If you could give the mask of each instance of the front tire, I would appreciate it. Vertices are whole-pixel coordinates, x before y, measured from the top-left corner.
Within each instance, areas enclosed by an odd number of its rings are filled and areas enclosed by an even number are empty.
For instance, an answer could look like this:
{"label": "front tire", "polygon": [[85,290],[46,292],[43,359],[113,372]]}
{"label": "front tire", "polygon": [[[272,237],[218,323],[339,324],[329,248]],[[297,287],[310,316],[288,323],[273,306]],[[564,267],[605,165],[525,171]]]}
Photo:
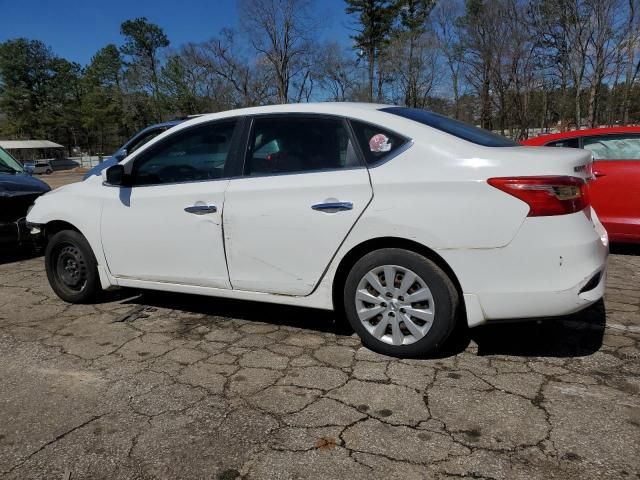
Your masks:
{"label": "front tire", "polygon": [[421,357],[435,352],[447,339],[455,327],[458,302],[458,293],[450,278],[432,261],[414,252],[402,249],[388,248],[373,251],[359,259],[348,274],[344,288],[344,307],[347,318],[365,346],[382,354],[400,357]]}
{"label": "front tire", "polygon": [[63,300],[70,303],[88,303],[96,297],[101,290],[96,261],[90,246],[85,237],[78,232],[71,230],[66,230],[57,233],[49,240],[45,252],[45,263],[47,276],[50,284],[55,293]]}

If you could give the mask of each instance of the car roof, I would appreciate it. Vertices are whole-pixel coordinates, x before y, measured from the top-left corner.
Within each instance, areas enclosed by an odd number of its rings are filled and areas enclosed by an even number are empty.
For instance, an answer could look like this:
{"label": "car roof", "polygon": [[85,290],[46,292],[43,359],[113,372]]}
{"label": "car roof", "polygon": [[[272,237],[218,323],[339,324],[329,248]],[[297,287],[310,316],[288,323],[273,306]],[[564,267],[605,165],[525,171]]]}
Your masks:
{"label": "car roof", "polygon": [[169,130],[162,133],[133,153],[133,157],[169,135],[205,123],[237,118],[273,114],[301,114],[334,116],[357,120],[385,128],[409,139],[413,142],[419,142],[432,141],[430,135],[458,143],[461,148],[476,148],[484,146],[489,147],[467,139],[440,127],[412,119],[405,115],[401,115],[391,111],[399,107],[390,104],[355,102],[308,102],[250,107],[200,115],[196,118],[190,118]]}
{"label": "car roof", "polygon": [[350,113],[359,113],[376,111],[386,107],[392,107],[393,105],[353,102],[311,102],[307,103],[296,103],[271,105],[252,107],[223,111],[201,115],[194,119],[188,118],[190,124],[229,117],[256,115],[274,113],[309,113],[324,114],[347,115]]}
{"label": "car roof", "polygon": [[382,123],[393,117],[396,124],[418,124],[410,120],[381,111],[385,108],[393,107],[394,105],[352,102],[320,102],[310,103],[301,103],[281,104],[243,108],[199,115],[195,118],[189,118],[176,128],[182,129],[202,123],[230,118],[268,114],[310,114],[339,116],[353,118],[376,123],[376,119]]}
{"label": "car roof", "polygon": [[589,129],[577,130],[543,135],[522,141],[522,144],[527,145],[544,145],[552,141],[596,135],[603,135],[625,133],[635,133],[640,134],[640,126],[629,126],[625,127],[601,127]]}

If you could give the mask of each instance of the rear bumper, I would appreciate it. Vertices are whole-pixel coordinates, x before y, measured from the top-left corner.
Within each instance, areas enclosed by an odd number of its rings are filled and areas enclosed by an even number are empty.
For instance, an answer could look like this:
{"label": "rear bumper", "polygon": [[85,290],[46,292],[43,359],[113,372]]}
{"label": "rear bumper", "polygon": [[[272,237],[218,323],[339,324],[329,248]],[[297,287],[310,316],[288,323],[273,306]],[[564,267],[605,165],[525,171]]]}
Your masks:
{"label": "rear bumper", "polygon": [[463,290],[469,325],[474,326],[496,320],[505,320],[559,316],[577,312],[600,300],[604,294],[606,279],[606,268],[609,248],[607,233],[594,212],[592,222],[582,213],[553,217],[527,218],[513,241],[505,247],[496,249],[466,250],[464,256],[456,251],[443,252],[443,256],[450,264],[457,274]]}

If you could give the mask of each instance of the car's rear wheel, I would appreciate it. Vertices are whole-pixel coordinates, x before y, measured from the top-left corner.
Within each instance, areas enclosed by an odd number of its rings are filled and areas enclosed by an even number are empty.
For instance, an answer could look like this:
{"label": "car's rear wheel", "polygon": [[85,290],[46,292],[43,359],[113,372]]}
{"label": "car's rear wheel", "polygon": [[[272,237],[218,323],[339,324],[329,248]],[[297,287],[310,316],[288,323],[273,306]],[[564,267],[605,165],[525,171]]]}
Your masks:
{"label": "car's rear wheel", "polygon": [[49,240],[45,252],[45,261],[47,276],[51,286],[55,293],[63,300],[70,303],[85,303],[95,298],[100,291],[100,285],[96,261],[90,246],[84,236],[74,230],[66,230],[57,233]]}
{"label": "car's rear wheel", "polygon": [[364,345],[383,354],[405,357],[423,356],[436,351],[444,342],[454,329],[458,297],[455,287],[447,274],[432,261],[414,252],[401,249],[389,248],[374,251],[362,257],[355,263],[347,277],[344,288],[344,308],[350,324],[359,335]]}

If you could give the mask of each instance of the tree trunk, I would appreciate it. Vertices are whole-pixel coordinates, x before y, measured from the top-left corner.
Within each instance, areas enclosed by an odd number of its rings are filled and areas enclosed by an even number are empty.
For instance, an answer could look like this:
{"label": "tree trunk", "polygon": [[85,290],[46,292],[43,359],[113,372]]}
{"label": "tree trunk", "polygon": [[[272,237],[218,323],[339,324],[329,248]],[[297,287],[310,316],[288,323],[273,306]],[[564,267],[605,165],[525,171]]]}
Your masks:
{"label": "tree trunk", "polygon": [[588,124],[590,128],[594,127],[596,123],[597,94],[598,84],[594,82],[594,84],[590,87],[588,107]]}
{"label": "tree trunk", "polygon": [[417,104],[417,83],[414,66],[414,45],[415,41],[412,35],[410,39],[409,48],[409,55],[408,62],[409,70],[407,90],[408,90],[407,100],[406,102],[408,106],[416,108]]}
{"label": "tree trunk", "polygon": [[377,94],[376,98],[378,102],[382,102],[383,100],[382,87],[383,89],[383,75],[380,68],[380,61],[378,61],[377,64],[378,68],[377,69]]}
{"label": "tree trunk", "polygon": [[542,104],[541,121],[540,126],[542,130],[542,132],[547,132],[547,93],[546,89],[543,88],[542,93]]}
{"label": "tree trunk", "polygon": [[375,52],[373,48],[371,48],[368,53],[368,101],[373,103],[373,93],[374,91],[373,86],[374,82],[375,60]]}
{"label": "tree trunk", "polygon": [[452,74],[452,83],[454,98],[454,119],[460,119],[460,105],[459,86],[458,75],[454,67],[450,63],[450,67]]}
{"label": "tree trunk", "polygon": [[628,4],[629,8],[629,14],[627,28],[627,42],[626,46],[627,56],[627,64],[624,87],[622,108],[623,112],[623,123],[627,126],[629,122],[630,94],[633,83],[634,77],[633,73],[635,60],[636,32],[634,28],[636,8],[636,0],[629,0]]}
{"label": "tree trunk", "polygon": [[486,64],[483,74],[483,81],[481,95],[481,127],[487,129],[491,129],[490,120],[491,112],[490,85],[489,72],[489,68]]}
{"label": "tree trunk", "polygon": [[278,93],[278,102],[281,104],[286,104],[288,101],[288,91],[287,84],[286,80],[282,74],[278,74],[277,78],[278,80],[278,87],[277,85]]}
{"label": "tree trunk", "polygon": [[159,122],[162,120],[162,116],[161,111],[159,99],[159,81],[158,77],[156,61],[153,55],[150,58],[152,70],[152,96],[154,101],[154,105],[156,117],[156,121]]}
{"label": "tree trunk", "polygon": [[579,129],[581,124],[581,106],[580,102],[581,98],[580,91],[580,87],[577,83],[574,101],[575,99],[575,120],[576,126],[575,124],[576,129]]}

